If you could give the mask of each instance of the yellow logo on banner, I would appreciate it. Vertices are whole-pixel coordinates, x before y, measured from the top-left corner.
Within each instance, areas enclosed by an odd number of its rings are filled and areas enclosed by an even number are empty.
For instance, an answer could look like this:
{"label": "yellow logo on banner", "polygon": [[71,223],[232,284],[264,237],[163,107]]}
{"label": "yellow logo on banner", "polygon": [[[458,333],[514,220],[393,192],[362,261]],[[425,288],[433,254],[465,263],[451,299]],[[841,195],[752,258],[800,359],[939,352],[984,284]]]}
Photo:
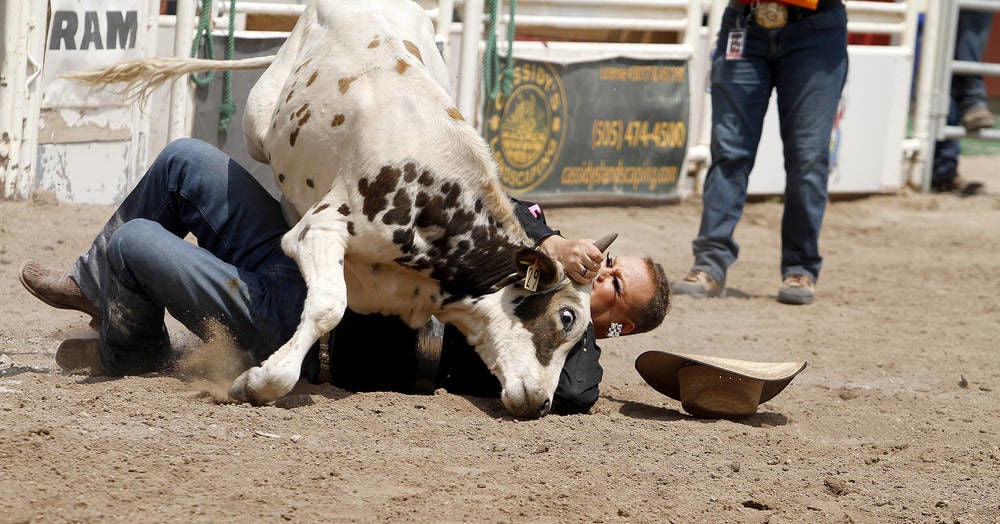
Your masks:
{"label": "yellow logo on banner", "polygon": [[513,90],[509,98],[498,97],[493,106],[488,122],[491,149],[499,168],[501,180],[507,191],[517,193],[530,191],[544,181],[550,175],[563,146],[566,131],[565,102],[565,90],[561,78],[555,68],[549,64],[521,62],[514,67]]}

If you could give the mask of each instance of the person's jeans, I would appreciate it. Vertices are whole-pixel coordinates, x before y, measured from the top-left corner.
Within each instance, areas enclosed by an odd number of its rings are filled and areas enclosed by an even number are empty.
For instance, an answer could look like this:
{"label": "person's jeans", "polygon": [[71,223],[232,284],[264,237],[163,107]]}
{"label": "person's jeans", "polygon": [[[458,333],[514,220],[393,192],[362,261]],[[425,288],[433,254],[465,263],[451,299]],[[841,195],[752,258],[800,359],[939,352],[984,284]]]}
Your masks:
{"label": "person's jeans", "polygon": [[[822,261],[818,247],[818,238],[826,204],[830,159],[830,139],[848,69],[846,15],[843,6],[817,13],[776,30],[766,30],[749,21],[746,15],[730,9],[726,10],[712,61],[711,82],[712,115],[711,164],[704,186],[703,209],[698,237],[693,241],[694,269],[703,270],[720,282],[724,282],[727,270],[737,259],[739,247],[732,236],[743,212],[749,175],[753,166],[772,89],[776,89],[781,135],[784,148],[786,183],[782,235],[781,275],[806,274],[817,280]],[[746,29],[742,59],[725,59],[730,29]]]}
{"label": "person's jeans", "polygon": [[[994,12],[961,11],[959,15],[954,56],[954,60],[980,62],[990,33]],[[981,106],[985,107],[987,103],[987,94],[984,79],[978,75],[952,75],[949,108],[947,119],[948,126],[960,126],[962,115],[974,108]],[[932,180],[936,183],[945,183],[957,177],[958,158],[960,153],[960,144],[958,140],[940,140],[935,143],[935,151]]]}
{"label": "person's jeans", "polygon": [[[160,369],[172,356],[164,320],[164,309],[202,339],[212,335],[212,321],[223,327],[241,348],[251,351],[260,362],[290,337],[299,320],[305,297],[305,285],[296,265],[280,248],[281,237],[288,229],[277,202],[241,166],[213,146],[193,139],[180,139],[168,145],[109,220],[88,251],[77,260],[71,272],[83,292],[104,314],[100,332],[100,354],[103,370],[111,375],[134,374]],[[197,246],[183,239],[190,232],[197,240]]]}

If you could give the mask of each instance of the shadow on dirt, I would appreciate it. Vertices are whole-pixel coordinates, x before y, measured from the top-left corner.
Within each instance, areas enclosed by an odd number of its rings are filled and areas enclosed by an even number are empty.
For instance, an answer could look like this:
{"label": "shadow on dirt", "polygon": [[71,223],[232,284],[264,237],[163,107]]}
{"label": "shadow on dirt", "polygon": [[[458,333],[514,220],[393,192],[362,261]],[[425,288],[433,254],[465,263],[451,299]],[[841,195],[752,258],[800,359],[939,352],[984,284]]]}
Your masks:
{"label": "shadow on dirt", "polygon": [[712,423],[722,420],[728,420],[735,423],[755,427],[764,428],[782,426],[789,423],[788,417],[779,413],[769,412],[760,412],[744,417],[722,418],[717,419],[711,418],[697,418],[676,409],[650,405],[639,402],[617,400],[609,396],[608,398],[620,403],[619,413],[631,418],[672,422],[674,421],[689,420],[705,423]]}

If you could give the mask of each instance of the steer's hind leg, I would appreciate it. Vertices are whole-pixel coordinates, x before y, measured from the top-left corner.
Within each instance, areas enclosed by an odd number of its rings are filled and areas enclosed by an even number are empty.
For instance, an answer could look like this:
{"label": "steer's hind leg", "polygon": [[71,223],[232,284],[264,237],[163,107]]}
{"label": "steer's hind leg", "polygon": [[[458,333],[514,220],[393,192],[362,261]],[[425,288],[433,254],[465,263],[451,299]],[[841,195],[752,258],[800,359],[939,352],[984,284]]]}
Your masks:
{"label": "steer's hind leg", "polygon": [[299,325],[290,340],[281,347],[258,367],[247,370],[235,380],[230,390],[230,396],[239,401],[247,401],[258,405],[270,402],[288,393],[299,379],[303,360],[311,347],[321,336],[334,328],[341,320],[347,305],[347,292],[344,275],[345,234],[347,229],[334,224],[310,224],[307,216],[283,237],[283,249],[296,260],[307,285],[307,295]]}

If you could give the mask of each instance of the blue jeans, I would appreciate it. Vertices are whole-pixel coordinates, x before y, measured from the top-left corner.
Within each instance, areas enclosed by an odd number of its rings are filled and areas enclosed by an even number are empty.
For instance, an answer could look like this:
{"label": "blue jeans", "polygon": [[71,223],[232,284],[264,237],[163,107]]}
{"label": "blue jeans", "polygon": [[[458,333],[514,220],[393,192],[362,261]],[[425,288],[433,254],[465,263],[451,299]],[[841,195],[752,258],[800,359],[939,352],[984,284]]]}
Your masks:
{"label": "blue jeans", "polygon": [[[961,11],[959,15],[954,56],[954,60],[980,62],[990,33],[994,12]],[[947,125],[954,126],[961,124],[961,116],[970,110],[980,106],[985,107],[987,103],[987,93],[983,78],[978,75],[953,75],[951,81],[950,99]],[[952,180],[958,176],[957,170],[960,145],[959,140],[943,140],[936,141],[932,181],[942,183]]]}
{"label": "blue jeans", "polygon": [[[818,247],[818,238],[827,200],[830,154],[830,138],[848,68],[846,13],[842,6],[813,14],[774,31],[763,29],[741,12],[726,9],[712,61],[711,80],[712,119],[711,164],[704,186],[703,209],[698,237],[693,241],[694,269],[703,270],[720,282],[725,282],[726,272],[737,259],[739,247],[732,236],[743,212],[749,175],[753,166],[772,89],[776,89],[781,134],[784,150],[786,181],[782,234],[781,275],[806,274],[817,280],[822,262]],[[730,31],[746,30],[742,58],[726,59]]]}
{"label": "blue jeans", "polygon": [[[105,372],[116,375],[144,373],[162,368],[172,356],[164,318],[165,310],[203,339],[210,335],[210,321],[222,326],[240,347],[250,351],[261,361],[289,338],[298,323],[307,290],[296,265],[280,248],[281,237],[288,229],[277,202],[241,166],[213,146],[194,139],[180,139],[167,146],[109,220],[86,253],[75,262],[72,274],[83,292],[104,314],[100,332],[100,359]],[[197,240],[197,246],[183,239],[190,232]]]}

